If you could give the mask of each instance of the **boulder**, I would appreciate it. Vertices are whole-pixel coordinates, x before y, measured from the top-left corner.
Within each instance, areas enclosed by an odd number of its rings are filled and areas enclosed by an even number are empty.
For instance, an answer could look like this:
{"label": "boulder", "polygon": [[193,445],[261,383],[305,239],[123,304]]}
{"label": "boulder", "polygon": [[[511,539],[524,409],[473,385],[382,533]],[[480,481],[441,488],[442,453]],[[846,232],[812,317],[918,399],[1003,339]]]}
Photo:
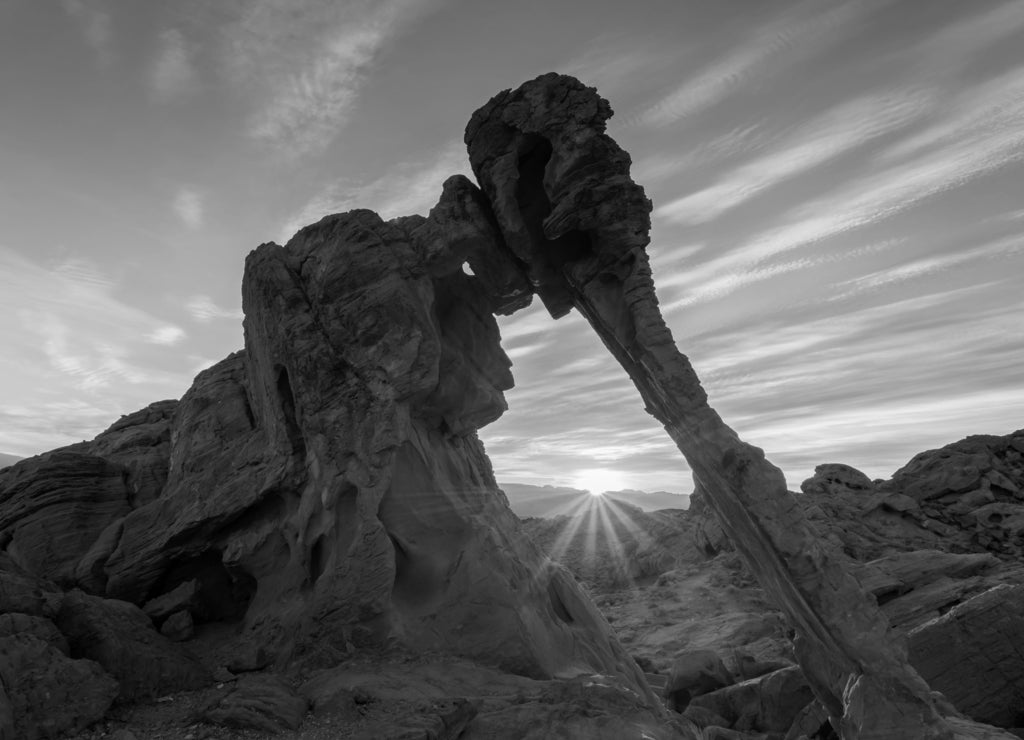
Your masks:
{"label": "boulder", "polygon": [[873,491],[873,483],[864,473],[848,465],[835,463],[816,465],[814,475],[801,483],[801,490],[805,493],[829,494],[840,493],[851,493],[865,495]]}
{"label": "boulder", "polygon": [[663,695],[671,708],[681,713],[688,705],[692,698],[716,690],[734,683],[733,678],[716,652],[712,650],[698,650],[684,653],[676,657],[670,669]]}
{"label": "boulder", "polygon": [[6,552],[0,552],[0,614],[9,613],[18,613],[32,615],[52,615],[54,598],[58,590],[55,585],[31,574],[18,564]]}
{"label": "boulder", "polygon": [[800,712],[815,698],[799,666],[792,666],[768,674],[704,694],[693,699],[690,705],[711,711],[727,720],[730,728],[745,731],[786,733]]}
{"label": "boulder", "polygon": [[[36,740],[42,738],[57,738],[65,733],[79,730],[102,718],[118,694],[118,684],[98,664],[90,660],[73,660],[51,645],[28,632],[0,637],[0,737],[22,740]],[[9,734],[4,734],[5,724]]]}
{"label": "boulder", "polygon": [[179,647],[155,631],[149,618],[135,605],[117,600],[103,599],[75,591],[65,595],[56,619],[57,626],[68,639],[72,657],[94,660],[119,682],[119,698],[128,700],[160,695],[209,685],[211,679],[206,670],[194,659],[185,654]]}
{"label": "boulder", "polygon": [[270,733],[298,729],[306,713],[307,701],[296,693],[283,679],[273,674],[255,674],[242,677],[223,693],[212,698],[198,713],[201,720],[208,723],[232,728],[259,730]]}
{"label": "boulder", "polygon": [[912,630],[908,636],[910,657],[917,669],[935,690],[940,691],[961,711],[974,719],[1003,727],[1024,726],[1024,585],[1000,585],[951,608],[947,613]]}
{"label": "boulder", "polygon": [[64,451],[57,451],[20,461],[0,474],[0,542],[6,543],[6,552],[21,566],[40,577],[66,584],[73,584],[76,565],[107,525],[129,512],[129,495],[122,466],[93,455]]}
{"label": "boulder", "polygon": [[964,550],[987,551],[1007,560],[1019,561],[1024,554],[1024,429],[1004,436],[974,435],[939,449],[920,453],[896,472],[884,487],[913,499],[919,504],[921,514],[937,528],[944,527],[947,539],[955,539]]}
{"label": "boulder", "polygon": [[183,609],[174,613],[165,620],[161,626],[160,631],[166,637],[176,642],[180,642],[190,639],[194,634],[194,624],[192,616],[189,611]]}
{"label": "boulder", "polygon": [[172,614],[182,611],[194,611],[200,609],[202,601],[201,594],[201,585],[198,580],[193,579],[180,584],[170,591],[146,602],[142,610],[156,623],[160,623]]}
{"label": "boulder", "polygon": [[70,648],[66,638],[51,620],[44,617],[17,613],[5,613],[0,615],[0,638],[9,637],[20,634],[30,635],[55,648],[65,655],[70,655]]}

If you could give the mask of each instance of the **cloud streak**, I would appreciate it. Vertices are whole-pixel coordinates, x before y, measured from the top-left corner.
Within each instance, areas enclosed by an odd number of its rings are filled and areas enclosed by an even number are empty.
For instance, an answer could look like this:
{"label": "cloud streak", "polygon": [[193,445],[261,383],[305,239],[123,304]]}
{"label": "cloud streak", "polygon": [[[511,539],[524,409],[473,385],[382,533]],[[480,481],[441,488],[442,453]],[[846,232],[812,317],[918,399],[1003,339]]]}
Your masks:
{"label": "cloud streak", "polygon": [[932,107],[933,94],[911,89],[882,92],[863,96],[839,105],[799,128],[772,152],[736,168],[713,185],[660,207],[654,215],[673,223],[698,224],[714,220],[766,190],[823,165],[860,147],[874,139],[899,130],[924,116]]}
{"label": "cloud streak", "polygon": [[198,229],[203,225],[205,209],[202,196],[194,189],[190,187],[181,187],[175,195],[173,201],[173,209],[184,224],[192,229]]}
{"label": "cloud streak", "polygon": [[192,54],[183,34],[178,29],[168,29],[160,34],[157,54],[152,67],[150,78],[151,93],[155,101],[163,103],[169,102],[184,96],[196,88],[198,84],[198,74],[192,62]]}
{"label": "cloud streak", "polygon": [[377,212],[384,220],[417,213],[424,214],[438,202],[444,180],[456,174],[472,175],[465,147],[461,141],[453,140],[438,148],[438,152],[431,160],[400,163],[381,176],[369,182],[360,182],[348,179],[335,181],[325,186],[294,213],[285,219],[279,233],[280,242],[285,243],[301,228],[330,214],[344,212],[358,208],[369,208]]}
{"label": "cloud streak", "polygon": [[99,8],[96,2],[88,3],[84,0],[62,0],[62,6],[65,11],[78,25],[85,40],[95,53],[100,66],[107,66],[114,61],[112,19],[109,13]]}
{"label": "cloud streak", "polygon": [[[835,34],[864,12],[865,3],[852,0],[850,2],[804,3],[781,18],[771,21],[739,43],[726,55],[713,62],[696,75],[657,101],[634,120],[652,127],[664,127],[698,114],[716,105],[762,76],[775,74],[789,66],[812,58],[834,41]],[[815,12],[823,5],[829,8],[825,11]]]}
{"label": "cloud streak", "polygon": [[227,66],[232,77],[259,91],[264,102],[248,121],[248,134],[289,155],[298,156],[320,152],[339,134],[375,63],[398,36],[431,4],[425,0],[383,0],[376,2],[335,3],[328,0],[306,0],[298,4],[276,0],[260,0],[247,6],[243,17],[228,31]]}
{"label": "cloud streak", "polygon": [[210,296],[204,295],[193,295],[185,305],[185,309],[197,322],[206,323],[219,319],[240,320],[244,315],[241,308],[226,309],[216,304]]}
{"label": "cloud streak", "polygon": [[[9,351],[0,356],[0,376],[4,377],[7,401],[0,403],[0,417],[20,421],[11,427],[0,424],[0,448],[20,454],[30,454],[96,434],[119,415],[158,399],[177,396],[187,387],[190,376],[166,370],[166,357],[148,355],[185,339],[180,329],[114,297],[116,284],[91,263],[81,259],[66,261],[48,269],[0,246],[0,332]],[[20,423],[34,415],[35,423]]]}

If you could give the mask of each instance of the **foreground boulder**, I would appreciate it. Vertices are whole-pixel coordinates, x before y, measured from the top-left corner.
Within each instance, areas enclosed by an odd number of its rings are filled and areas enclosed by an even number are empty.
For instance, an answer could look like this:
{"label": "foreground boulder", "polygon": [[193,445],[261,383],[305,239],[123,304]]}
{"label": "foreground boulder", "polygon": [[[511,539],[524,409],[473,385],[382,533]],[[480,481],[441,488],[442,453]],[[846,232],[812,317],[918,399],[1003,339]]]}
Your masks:
{"label": "foreground boulder", "polygon": [[306,713],[307,701],[292,690],[284,680],[273,675],[249,675],[243,677],[210,700],[200,711],[199,717],[205,722],[232,728],[260,730],[271,733],[298,729]]}
{"label": "foreground boulder", "polygon": [[1005,727],[1024,727],[1024,585],[1013,586],[1003,585],[991,589],[956,606],[943,615],[914,629],[909,636],[910,655],[915,665],[933,688],[941,692],[963,712],[977,720]]}
{"label": "foreground boulder", "polygon": [[65,596],[56,619],[56,624],[69,641],[71,656],[95,661],[117,680],[119,687],[118,697],[128,700],[159,695],[205,686],[211,682],[211,678],[201,664],[184,653],[166,638],[155,631],[149,619],[138,607],[123,601],[104,599],[73,591]]}
{"label": "foreground boulder", "polygon": [[118,695],[118,683],[95,662],[88,660],[73,660],[50,644],[26,632],[0,637],[0,737],[12,740],[36,740],[42,738],[56,738],[67,732],[81,729],[102,718]]}
{"label": "foreground boulder", "polygon": [[316,718],[344,720],[346,728],[358,737],[430,737],[475,740],[497,738],[599,740],[695,740],[701,735],[686,717],[667,718],[656,711],[624,682],[611,676],[584,676],[569,680],[540,680],[504,673],[465,660],[426,657],[370,662],[356,660],[319,672],[300,688]]}

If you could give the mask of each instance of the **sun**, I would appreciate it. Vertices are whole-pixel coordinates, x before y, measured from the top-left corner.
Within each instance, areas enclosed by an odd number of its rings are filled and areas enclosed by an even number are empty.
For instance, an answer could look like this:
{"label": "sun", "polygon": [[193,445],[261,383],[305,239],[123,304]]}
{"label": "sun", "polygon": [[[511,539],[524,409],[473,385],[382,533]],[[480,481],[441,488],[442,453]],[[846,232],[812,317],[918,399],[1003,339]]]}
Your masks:
{"label": "sun", "polygon": [[609,468],[587,468],[589,469],[578,470],[573,479],[573,487],[587,490],[592,496],[599,496],[608,491],[620,490],[626,487],[625,476],[621,471]]}

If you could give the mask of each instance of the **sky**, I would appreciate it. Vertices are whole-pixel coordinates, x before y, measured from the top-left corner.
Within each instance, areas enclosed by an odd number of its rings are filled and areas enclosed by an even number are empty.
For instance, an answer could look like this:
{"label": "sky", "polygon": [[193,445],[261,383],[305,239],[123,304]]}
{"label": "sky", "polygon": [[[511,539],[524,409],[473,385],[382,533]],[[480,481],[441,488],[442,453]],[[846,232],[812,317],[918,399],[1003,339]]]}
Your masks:
{"label": "sky", "polygon": [[[25,456],[94,436],[123,414],[184,392],[197,372],[242,346],[240,284],[245,254],[266,240],[283,243],[300,227],[333,212],[368,206],[387,218],[430,210],[449,174],[470,173],[461,135],[471,114],[494,94],[550,70],[572,74],[598,89],[616,111],[607,131],[633,156],[633,175],[654,202],[651,259],[665,318],[723,418],[783,469],[793,489],[821,463],[846,462],[874,477],[887,477],[916,453],[977,433],[1006,434],[1024,425],[1024,54],[1024,0],[633,0],[629,3],[592,0],[178,0],[0,0],[0,453]],[[536,304],[499,322],[516,379],[506,415],[480,432],[501,482],[690,492],[690,471],[625,376],[577,314],[554,321]]]}

